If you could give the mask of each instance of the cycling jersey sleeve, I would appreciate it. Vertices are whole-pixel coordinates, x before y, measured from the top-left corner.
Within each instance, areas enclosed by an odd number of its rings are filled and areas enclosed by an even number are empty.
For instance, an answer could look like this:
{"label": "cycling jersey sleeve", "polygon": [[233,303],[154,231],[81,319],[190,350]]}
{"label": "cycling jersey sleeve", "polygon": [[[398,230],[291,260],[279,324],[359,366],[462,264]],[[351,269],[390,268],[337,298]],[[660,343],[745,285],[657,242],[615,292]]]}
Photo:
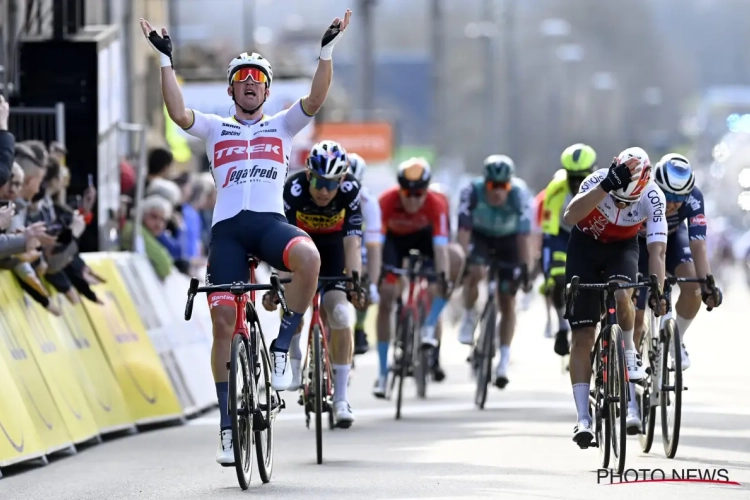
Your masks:
{"label": "cycling jersey sleeve", "polygon": [[449,215],[448,206],[441,200],[440,195],[434,194],[435,195],[428,198],[431,205],[429,214],[431,222],[433,237],[433,244],[435,247],[448,245],[449,239],[448,227]]}
{"label": "cycling jersey sleeve", "polygon": [[341,189],[348,195],[345,200],[346,206],[346,217],[343,228],[345,236],[353,236],[362,237],[362,223],[363,221],[361,205],[361,195],[359,183],[353,178],[342,183]]}
{"label": "cycling jersey sleeve", "polygon": [[518,234],[529,234],[531,230],[532,213],[532,199],[529,191],[525,184],[514,179],[513,184],[512,191],[515,201],[515,206],[518,212],[518,225],[517,230]]}
{"label": "cycling jersey sleeve", "polygon": [[458,222],[459,229],[467,231],[472,231],[473,225],[472,212],[476,206],[478,201],[478,197],[473,184],[470,184],[461,192],[460,199]]}
{"label": "cycling jersey sleeve", "polygon": [[283,123],[286,130],[290,137],[294,137],[296,135],[313,120],[313,116],[306,113],[302,106],[302,100],[300,99],[286,110],[279,112],[283,114]]}
{"label": "cycling jersey sleeve", "polygon": [[364,244],[376,243],[380,242],[381,226],[381,212],[378,200],[371,196],[368,190],[362,187],[360,193],[362,200],[361,206],[364,226],[365,226],[364,237]]}
{"label": "cycling jersey sleeve", "polygon": [[388,222],[392,215],[395,208],[395,203],[394,196],[398,196],[391,191],[387,191],[381,195],[378,200],[381,212],[381,243],[385,242],[385,237],[388,231]]}
{"label": "cycling jersey sleeve", "polygon": [[585,193],[599,185],[604,179],[606,175],[607,169],[600,169],[586,177],[581,184],[579,190],[578,194]]}
{"label": "cycling jersey sleeve", "polygon": [[702,240],[706,240],[707,230],[707,221],[704,210],[704,201],[702,193],[695,187],[688,196],[684,203],[687,209],[688,232],[690,241]]}
{"label": "cycling jersey sleeve", "polygon": [[664,195],[660,188],[652,183],[647,189],[642,198],[643,202],[646,206],[647,215],[646,224],[646,245],[657,242],[667,242],[668,234],[668,226],[666,216],[666,200]]}
{"label": "cycling jersey sleeve", "polygon": [[191,125],[183,129],[188,134],[203,140],[208,140],[217,125],[223,121],[223,119],[217,115],[211,114],[204,114],[199,111],[193,109],[189,109],[193,117]]}

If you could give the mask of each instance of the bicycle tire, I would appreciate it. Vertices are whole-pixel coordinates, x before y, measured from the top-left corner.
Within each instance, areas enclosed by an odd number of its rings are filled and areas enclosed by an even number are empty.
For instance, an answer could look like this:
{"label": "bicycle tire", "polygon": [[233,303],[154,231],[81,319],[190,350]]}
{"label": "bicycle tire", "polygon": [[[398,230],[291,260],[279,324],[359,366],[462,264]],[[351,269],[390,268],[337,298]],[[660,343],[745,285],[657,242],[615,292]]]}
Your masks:
{"label": "bicycle tire", "polygon": [[609,402],[608,418],[610,422],[612,451],[616,461],[616,469],[618,474],[623,474],[625,467],[627,444],[627,435],[626,416],[628,401],[628,385],[626,377],[623,333],[619,325],[612,325],[609,332],[608,357],[608,365],[607,394]]}
{"label": "bicycle tire", "polygon": [[404,379],[408,376],[408,372],[412,357],[412,345],[411,324],[413,320],[411,313],[407,312],[404,316],[403,320],[399,322],[399,327],[397,331],[397,337],[401,344],[401,352],[400,361],[397,362],[398,374],[396,405],[396,420],[400,419],[403,399],[403,389]]}
{"label": "bicycle tire", "polygon": [[[651,328],[641,336],[641,358],[649,363],[650,370],[646,370],[648,374],[646,379],[641,384],[636,384],[637,399],[643,431],[639,435],[639,441],[643,453],[649,453],[653,443],[656,415],[656,405],[651,405],[651,399],[654,392],[656,380],[656,375],[654,357],[655,354],[652,348],[652,341]],[[657,358],[656,362],[661,362]]]}
{"label": "bicycle tire", "polygon": [[595,343],[594,350],[590,357],[592,368],[592,386],[594,387],[593,394],[590,394],[589,405],[596,443],[599,450],[600,460],[602,468],[608,468],[610,460],[610,448],[609,444],[611,435],[609,421],[606,417],[608,409],[605,403],[604,397],[606,396],[603,381],[602,339],[605,334],[600,334]]}
{"label": "bicycle tire", "polygon": [[268,483],[271,479],[273,468],[273,451],[274,447],[273,426],[280,400],[279,394],[271,388],[270,377],[271,372],[269,355],[265,349],[260,349],[259,363],[260,371],[256,384],[258,391],[258,403],[266,428],[261,431],[255,431],[255,444],[257,455],[259,474],[263,483]]}
{"label": "bicycle tire", "polygon": [[415,335],[416,332],[420,332],[422,322],[426,316],[426,309],[421,300],[418,300],[417,311],[419,321],[414,321],[412,338],[413,344],[412,348],[413,358],[412,363],[418,398],[425,399],[427,390],[428,378],[430,371],[430,349],[422,344],[421,339],[421,335]]}
{"label": "bicycle tire", "polygon": [[[254,388],[254,377],[250,377],[247,343],[242,335],[234,335],[232,340],[229,375],[229,409],[232,428],[233,449],[235,461],[235,469],[240,487],[244,490],[248,489],[251,481],[253,461],[253,454],[251,450],[253,438],[253,418],[257,394]],[[242,387],[238,387],[238,382],[242,383]]]}
{"label": "bicycle tire", "polygon": [[332,366],[328,349],[328,344],[327,343],[321,343],[321,358],[322,374],[323,378],[322,385],[323,392],[325,396],[323,404],[323,411],[328,414],[328,422],[329,430],[335,429],[336,425],[334,417],[333,398],[334,391],[333,386],[333,377]]}
{"label": "bicycle tire", "polygon": [[476,383],[475,402],[479,409],[484,409],[487,397],[488,387],[491,381],[492,371],[492,362],[494,347],[494,340],[497,312],[493,303],[489,308],[482,332],[482,337],[479,344],[481,349],[475,349],[475,355],[479,354],[479,359],[476,365],[477,369]]}
{"label": "bicycle tire", "polygon": [[317,464],[322,464],[323,459],[322,424],[323,400],[322,374],[321,359],[321,333],[319,325],[313,325],[313,352],[314,364],[313,381],[315,394],[314,399],[315,424],[316,446],[316,454]]}
{"label": "bicycle tire", "polygon": [[[661,368],[661,375],[662,389],[660,393],[660,400],[663,444],[666,457],[671,459],[675,457],[679,441],[681,420],[681,410],[683,383],[682,377],[681,338],[679,330],[674,319],[670,318],[664,322],[663,333],[663,340],[661,356],[662,363]],[[673,369],[669,370],[670,344],[674,346],[674,362]],[[674,411],[674,416],[670,425],[669,412],[670,406]],[[674,382],[670,383],[670,373],[674,373]],[[665,386],[669,390],[664,390]],[[670,397],[671,392],[674,396]]]}

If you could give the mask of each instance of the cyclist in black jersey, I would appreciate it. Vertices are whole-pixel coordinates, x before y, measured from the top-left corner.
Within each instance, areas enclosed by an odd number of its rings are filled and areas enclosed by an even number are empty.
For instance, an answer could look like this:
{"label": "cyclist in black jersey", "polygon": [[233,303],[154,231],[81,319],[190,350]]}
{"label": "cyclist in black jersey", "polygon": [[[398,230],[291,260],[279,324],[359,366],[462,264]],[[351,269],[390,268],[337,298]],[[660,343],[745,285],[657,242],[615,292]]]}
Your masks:
{"label": "cyclist in black jersey", "polygon": [[[307,161],[307,170],[295,173],[288,178],[284,188],[284,210],[289,223],[305,231],[313,240],[321,256],[320,277],[351,275],[352,271],[361,272],[362,213],[360,203],[360,185],[356,178],[347,172],[348,166],[345,150],[334,141],[323,141],[313,146]],[[355,420],[347,398],[348,378],[353,356],[353,334],[350,310],[346,295],[352,296],[351,283],[339,282],[326,285],[322,297],[322,313],[331,333],[330,347],[334,374],[334,415],[338,426],[347,427]],[[289,390],[297,389],[301,383],[301,356],[299,331],[292,341],[290,352],[293,380]],[[365,302],[352,297],[352,303],[358,308],[365,308]],[[264,306],[271,301],[264,297]],[[269,304],[274,310],[276,304]]]}

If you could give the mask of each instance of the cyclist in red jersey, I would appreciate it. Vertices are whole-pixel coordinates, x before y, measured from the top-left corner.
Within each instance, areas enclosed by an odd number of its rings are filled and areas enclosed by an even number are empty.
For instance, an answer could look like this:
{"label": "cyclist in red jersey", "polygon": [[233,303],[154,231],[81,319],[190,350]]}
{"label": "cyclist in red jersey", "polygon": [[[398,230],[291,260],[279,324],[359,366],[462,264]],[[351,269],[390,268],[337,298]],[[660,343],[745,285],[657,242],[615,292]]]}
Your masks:
{"label": "cyclist in red jersey", "polygon": [[[412,158],[403,162],[398,169],[398,186],[385,191],[380,197],[382,219],[383,249],[383,264],[400,268],[411,249],[419,250],[426,262],[433,265],[436,271],[444,273],[445,281],[431,285],[432,305],[421,331],[422,342],[425,347],[435,349],[438,345],[436,330],[439,315],[445,305],[450,287],[449,282],[455,282],[458,269],[451,271],[448,249],[449,237],[449,210],[444,196],[428,189],[431,177],[430,165],[422,158]],[[374,389],[375,397],[384,397],[387,374],[387,357],[391,331],[391,318],[392,308],[398,293],[396,276],[388,275],[380,288],[380,299],[377,318],[378,350],[380,361],[380,373]],[[433,375],[440,364],[433,358]]]}

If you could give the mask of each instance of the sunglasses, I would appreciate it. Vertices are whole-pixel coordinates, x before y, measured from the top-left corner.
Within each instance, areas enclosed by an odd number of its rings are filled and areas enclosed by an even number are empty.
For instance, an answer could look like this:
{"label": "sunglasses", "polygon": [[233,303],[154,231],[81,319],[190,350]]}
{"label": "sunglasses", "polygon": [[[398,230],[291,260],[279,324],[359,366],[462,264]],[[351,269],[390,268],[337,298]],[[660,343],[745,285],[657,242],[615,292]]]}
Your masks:
{"label": "sunglasses", "polygon": [[485,187],[489,190],[501,189],[505,191],[509,190],[511,186],[510,182],[506,181],[485,180]]}
{"label": "sunglasses", "polygon": [[668,203],[680,203],[684,202],[687,197],[687,195],[678,195],[673,193],[665,192],[664,191],[665,198]]}
{"label": "sunglasses", "polygon": [[233,82],[244,82],[248,80],[248,78],[257,83],[267,83],[268,81],[266,74],[261,70],[257,68],[251,67],[246,68],[242,68],[238,70],[233,74],[232,79]]}
{"label": "sunglasses", "polygon": [[331,191],[336,189],[340,186],[341,179],[328,179],[315,175],[311,175],[310,182],[311,188],[319,190],[325,189]]}
{"label": "sunglasses", "polygon": [[400,189],[400,193],[403,197],[410,198],[418,198],[422,197],[425,193],[427,189]]}

